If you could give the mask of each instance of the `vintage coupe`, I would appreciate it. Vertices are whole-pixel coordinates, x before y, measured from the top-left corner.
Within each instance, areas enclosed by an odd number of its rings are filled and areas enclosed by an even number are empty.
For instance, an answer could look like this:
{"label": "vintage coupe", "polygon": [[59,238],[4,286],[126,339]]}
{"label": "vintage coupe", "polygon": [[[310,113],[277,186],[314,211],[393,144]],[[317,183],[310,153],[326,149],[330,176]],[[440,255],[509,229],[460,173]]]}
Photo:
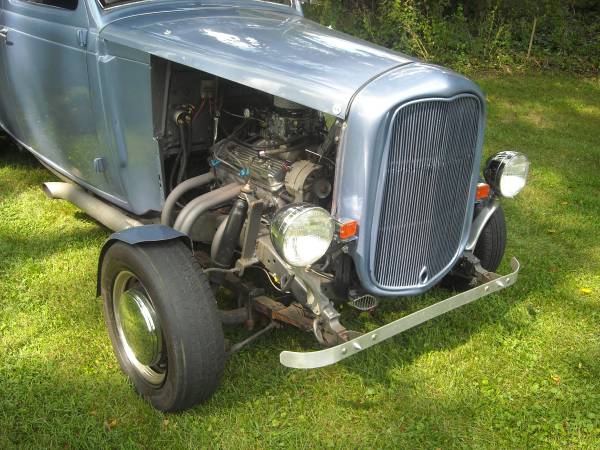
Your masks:
{"label": "vintage coupe", "polygon": [[[266,331],[285,322],[313,334],[324,349],[310,352],[281,352],[281,363],[292,368],[313,368],[335,363],[416,325],[515,283],[519,263],[513,258],[513,272],[505,276],[494,275],[505,250],[506,230],[499,197],[514,197],[525,185],[529,164],[523,154],[507,150],[491,158],[479,178],[486,108],[483,94],[473,82],[453,72],[342,34],[305,19],[298,0],[283,3],[249,0],[0,0],[0,126],[66,183],[50,182],[43,186],[48,196],[73,202],[114,232],[99,254],[98,292],[103,297],[106,323],[118,361],[138,392],[159,409],[174,412],[210,398],[219,383],[227,356]],[[381,298],[411,296],[427,291],[443,281],[468,290],[365,334],[343,327],[336,306],[345,301],[362,310],[373,310]],[[258,330],[243,342],[229,345],[224,338],[222,325],[238,323]],[[218,288],[231,300],[230,309],[219,308],[214,296]]]}

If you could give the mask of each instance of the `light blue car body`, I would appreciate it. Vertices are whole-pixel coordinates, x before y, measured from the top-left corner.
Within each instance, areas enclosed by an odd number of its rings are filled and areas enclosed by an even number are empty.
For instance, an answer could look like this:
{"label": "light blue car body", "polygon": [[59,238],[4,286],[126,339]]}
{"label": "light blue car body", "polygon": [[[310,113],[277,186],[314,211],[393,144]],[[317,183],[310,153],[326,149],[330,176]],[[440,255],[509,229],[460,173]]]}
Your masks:
{"label": "light blue car body", "polygon": [[[5,36],[0,43],[0,125],[55,173],[80,185],[129,212],[140,215],[161,211],[164,200],[163,177],[158,143],[154,135],[151,90],[151,57],[158,57],[187,66],[305,105],[344,120],[346,127],[338,150],[333,210],[335,217],[353,219],[365,224],[354,255],[362,282],[373,292],[391,295],[372,283],[367,272],[372,221],[360,219],[377,216],[377,194],[384,156],[386,129],[393,106],[415,99],[473,94],[484,104],[483,95],[475,83],[446,69],[430,65],[306,20],[296,2],[291,6],[256,0],[150,0],[127,3],[105,8],[95,0],[80,0],[73,11],[21,0],[0,0],[0,27]],[[476,165],[473,170],[471,198],[474,202],[482,144],[485,107],[482,107]],[[464,249],[471,222],[468,216],[464,224],[463,243],[448,267],[452,267]]]}

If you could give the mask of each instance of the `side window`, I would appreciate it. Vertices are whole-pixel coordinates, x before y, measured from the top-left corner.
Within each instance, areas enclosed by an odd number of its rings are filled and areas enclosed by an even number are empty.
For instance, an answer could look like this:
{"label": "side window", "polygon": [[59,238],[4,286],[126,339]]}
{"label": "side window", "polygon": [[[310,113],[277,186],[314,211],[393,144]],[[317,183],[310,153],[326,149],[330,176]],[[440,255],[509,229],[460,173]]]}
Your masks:
{"label": "side window", "polygon": [[60,8],[62,9],[73,10],[77,9],[78,0],[22,0],[28,3],[38,4],[43,5]]}

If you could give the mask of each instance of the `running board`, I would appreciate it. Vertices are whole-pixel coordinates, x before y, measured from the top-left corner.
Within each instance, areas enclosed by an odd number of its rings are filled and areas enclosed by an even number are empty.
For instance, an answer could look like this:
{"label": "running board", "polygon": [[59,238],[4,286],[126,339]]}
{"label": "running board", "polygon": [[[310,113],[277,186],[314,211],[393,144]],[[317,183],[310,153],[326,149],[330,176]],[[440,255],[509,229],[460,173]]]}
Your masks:
{"label": "running board", "polygon": [[499,276],[490,281],[410,314],[375,330],[333,347],[318,351],[310,352],[301,352],[283,351],[280,355],[280,362],[285,366],[293,368],[306,369],[318,368],[334,364],[359,352],[373,346],[398,334],[434,318],[472,302],[480,298],[508,287],[515,283],[521,265],[514,256],[511,261],[512,273],[504,276]]}

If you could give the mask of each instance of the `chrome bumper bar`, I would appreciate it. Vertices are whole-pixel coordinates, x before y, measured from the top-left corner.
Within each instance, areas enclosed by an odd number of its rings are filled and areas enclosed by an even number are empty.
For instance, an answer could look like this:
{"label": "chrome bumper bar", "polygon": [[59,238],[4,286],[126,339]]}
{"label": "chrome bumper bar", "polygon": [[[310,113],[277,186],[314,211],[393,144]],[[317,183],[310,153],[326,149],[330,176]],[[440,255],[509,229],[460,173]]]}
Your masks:
{"label": "chrome bumper bar", "polygon": [[463,292],[408,315],[375,330],[333,347],[318,351],[310,352],[299,352],[283,351],[280,355],[280,362],[285,366],[293,368],[307,369],[323,367],[336,363],[357,353],[418,325],[476,300],[480,298],[503,289],[515,283],[520,267],[519,263],[515,257],[511,259],[512,273],[502,276],[498,276],[492,280],[467,291]]}

